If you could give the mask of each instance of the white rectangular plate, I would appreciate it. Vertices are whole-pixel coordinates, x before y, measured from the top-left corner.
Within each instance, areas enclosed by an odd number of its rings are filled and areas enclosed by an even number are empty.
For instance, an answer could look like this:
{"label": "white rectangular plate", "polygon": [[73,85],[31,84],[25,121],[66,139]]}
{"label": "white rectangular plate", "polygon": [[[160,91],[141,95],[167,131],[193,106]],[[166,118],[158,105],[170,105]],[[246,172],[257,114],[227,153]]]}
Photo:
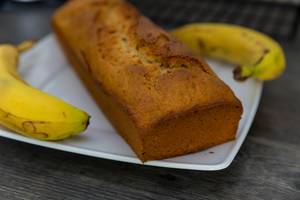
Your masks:
{"label": "white rectangular plate", "polygon": [[[0,127],[0,136],[24,142],[60,150],[91,156],[108,159],[132,163],[142,164],[128,145],[116,132],[96,105],[94,101],[88,93],[73,70],[68,64],[53,35],[49,35],[38,43],[35,47],[22,55],[20,63],[20,71],[25,80],[35,87],[39,88],[49,93],[59,97],[72,104],[86,111],[92,116],[90,125],[86,131],[80,135],[60,142],[49,142],[41,141],[19,135]],[[262,90],[262,83],[250,79],[245,82],[241,83],[234,81],[232,77],[232,67],[227,64],[214,61],[209,61],[212,68],[233,90],[243,104],[244,112],[240,122],[236,140],[196,153],[164,160],[147,162],[143,164],[146,165],[174,168],[201,170],[218,170],[226,168],[232,161],[237,153],[247,134],[256,112],[259,102]]]}

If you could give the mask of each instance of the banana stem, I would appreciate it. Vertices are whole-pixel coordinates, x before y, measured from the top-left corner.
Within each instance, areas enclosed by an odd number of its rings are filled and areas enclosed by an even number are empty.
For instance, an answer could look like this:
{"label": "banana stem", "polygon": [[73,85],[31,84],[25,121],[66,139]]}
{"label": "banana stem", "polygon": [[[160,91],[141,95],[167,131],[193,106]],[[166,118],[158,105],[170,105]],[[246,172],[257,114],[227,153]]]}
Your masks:
{"label": "banana stem", "polygon": [[18,49],[19,53],[20,53],[24,52],[28,50],[34,46],[35,42],[34,40],[29,40],[25,41],[19,44],[19,46],[18,44],[16,48]]}

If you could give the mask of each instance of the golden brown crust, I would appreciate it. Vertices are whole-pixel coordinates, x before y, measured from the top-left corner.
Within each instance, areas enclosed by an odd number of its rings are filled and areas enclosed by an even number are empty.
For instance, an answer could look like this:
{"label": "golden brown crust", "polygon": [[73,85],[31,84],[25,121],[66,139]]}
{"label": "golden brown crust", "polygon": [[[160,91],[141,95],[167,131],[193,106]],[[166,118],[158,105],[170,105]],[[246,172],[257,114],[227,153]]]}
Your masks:
{"label": "golden brown crust", "polygon": [[[102,91],[111,99],[117,102],[121,110],[126,111],[130,121],[134,124],[141,140],[139,145],[143,145],[143,135],[152,135],[155,127],[165,121],[175,119],[187,113],[196,111],[201,112],[214,107],[225,105],[232,106],[237,114],[233,120],[235,128],[242,112],[242,105],[227,85],[222,82],[199,56],[195,56],[189,49],[165,31],[155,25],[149,20],[140,14],[134,7],[122,0],[75,0],[66,4],[56,12],[53,18],[53,25],[57,34],[61,39],[61,44],[72,51],[72,57],[76,57],[76,62],[100,85]],[[120,128],[119,132],[124,136],[130,134]],[[200,144],[197,144],[194,149],[200,149]],[[197,128],[197,123],[189,125]],[[142,155],[139,151],[140,158],[145,160]]]}

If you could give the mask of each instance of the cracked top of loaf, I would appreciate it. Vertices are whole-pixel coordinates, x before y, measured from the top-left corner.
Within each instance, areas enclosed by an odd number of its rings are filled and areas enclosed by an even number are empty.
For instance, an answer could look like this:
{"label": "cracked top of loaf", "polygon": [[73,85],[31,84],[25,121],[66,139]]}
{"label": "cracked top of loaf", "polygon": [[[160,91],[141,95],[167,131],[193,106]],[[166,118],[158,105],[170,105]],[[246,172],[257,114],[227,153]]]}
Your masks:
{"label": "cracked top of loaf", "polygon": [[130,115],[138,127],[148,127],[164,119],[175,117],[180,113],[211,107],[221,104],[231,104],[241,107],[240,103],[228,86],[220,80],[203,60],[175,38],[142,15],[131,5],[121,0],[75,0],[69,2],[57,11],[53,19],[54,26],[59,27],[59,32],[77,56],[82,64],[104,91],[115,98]]}

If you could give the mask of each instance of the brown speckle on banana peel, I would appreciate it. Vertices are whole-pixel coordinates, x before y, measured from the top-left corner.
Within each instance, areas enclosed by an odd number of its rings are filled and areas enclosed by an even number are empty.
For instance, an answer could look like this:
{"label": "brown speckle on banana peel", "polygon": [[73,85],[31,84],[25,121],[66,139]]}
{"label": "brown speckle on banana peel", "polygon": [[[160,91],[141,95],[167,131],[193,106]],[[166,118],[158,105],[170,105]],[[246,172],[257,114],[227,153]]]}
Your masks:
{"label": "brown speckle on banana peel", "polygon": [[62,112],[63,117],[66,119],[67,117],[65,112]]}
{"label": "brown speckle on banana peel", "polygon": [[201,51],[205,51],[206,49],[206,47],[205,42],[200,39],[198,39],[197,42],[198,46],[200,50]]}
{"label": "brown speckle on banana peel", "polygon": [[[35,124],[38,122],[31,121],[25,121],[22,123],[22,127],[25,133],[33,134],[35,135],[39,135],[39,137],[46,139],[50,136],[46,133],[42,132],[37,132],[37,130]],[[37,123],[43,124],[47,122],[45,122],[39,122]]]}
{"label": "brown speckle on banana peel", "polygon": [[261,61],[262,63],[262,61],[267,54],[268,54],[270,50],[266,48],[265,48],[262,55],[261,56],[257,61],[255,64],[256,65],[258,65]]}

